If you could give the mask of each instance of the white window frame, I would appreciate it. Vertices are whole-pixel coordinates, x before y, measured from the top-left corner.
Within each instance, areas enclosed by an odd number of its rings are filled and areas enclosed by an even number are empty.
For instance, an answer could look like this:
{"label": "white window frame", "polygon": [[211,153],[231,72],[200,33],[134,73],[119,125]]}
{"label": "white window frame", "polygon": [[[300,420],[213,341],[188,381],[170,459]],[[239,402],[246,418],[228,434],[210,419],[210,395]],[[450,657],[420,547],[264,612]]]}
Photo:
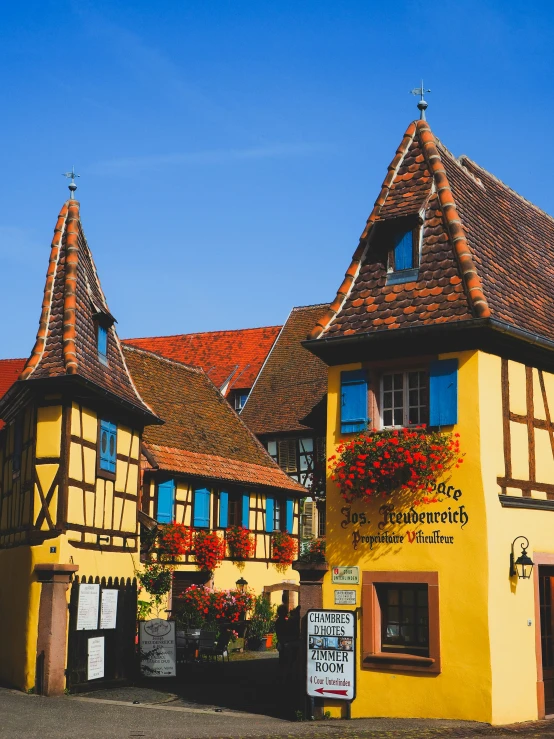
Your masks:
{"label": "white window frame", "polygon": [[[427,412],[427,418],[429,413],[429,373],[428,368],[422,367],[414,367],[407,369],[392,369],[382,372],[379,379],[379,402],[380,424],[380,429],[407,428],[418,424],[409,424],[409,386],[408,377],[410,373],[421,372],[425,374],[427,378],[427,406],[417,406],[420,410],[425,407]],[[384,415],[385,409],[384,396],[385,392],[390,392],[384,390],[384,377],[395,375],[402,375],[403,379],[403,423],[400,425],[396,424],[384,425]],[[393,407],[393,421],[394,419],[394,405]],[[394,388],[392,391],[394,397]]]}

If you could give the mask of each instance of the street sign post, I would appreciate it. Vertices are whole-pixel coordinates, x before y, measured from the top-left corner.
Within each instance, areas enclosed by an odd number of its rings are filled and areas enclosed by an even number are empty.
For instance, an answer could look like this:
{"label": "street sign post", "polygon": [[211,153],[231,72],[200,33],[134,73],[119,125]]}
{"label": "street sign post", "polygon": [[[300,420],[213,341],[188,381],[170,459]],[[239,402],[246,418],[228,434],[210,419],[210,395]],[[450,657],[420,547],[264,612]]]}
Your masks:
{"label": "street sign post", "polygon": [[355,697],[356,639],[356,620],[354,611],[313,609],[307,612],[307,693],[309,697],[326,697],[339,700],[352,701]]}

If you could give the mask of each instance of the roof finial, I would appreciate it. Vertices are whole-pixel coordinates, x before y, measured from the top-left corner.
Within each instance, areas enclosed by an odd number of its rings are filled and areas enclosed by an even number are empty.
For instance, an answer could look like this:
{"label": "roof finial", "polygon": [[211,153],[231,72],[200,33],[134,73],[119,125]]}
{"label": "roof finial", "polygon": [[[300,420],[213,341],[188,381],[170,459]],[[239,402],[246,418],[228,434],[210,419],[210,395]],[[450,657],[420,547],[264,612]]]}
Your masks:
{"label": "roof finial", "polygon": [[420,111],[420,120],[426,120],[425,111],[428,107],[428,103],[424,99],[424,93],[429,93],[432,91],[429,89],[425,90],[424,85],[422,79],[420,88],[415,88],[411,90],[411,94],[416,95],[420,95],[420,100],[417,105],[417,106]]}
{"label": "roof finial", "polygon": [[74,199],[74,194],[77,188],[77,186],[74,181],[76,177],[80,177],[80,175],[75,173],[74,168],[74,164],[71,171],[61,174],[67,178],[71,178],[71,181],[68,187],[70,191],[70,199]]}

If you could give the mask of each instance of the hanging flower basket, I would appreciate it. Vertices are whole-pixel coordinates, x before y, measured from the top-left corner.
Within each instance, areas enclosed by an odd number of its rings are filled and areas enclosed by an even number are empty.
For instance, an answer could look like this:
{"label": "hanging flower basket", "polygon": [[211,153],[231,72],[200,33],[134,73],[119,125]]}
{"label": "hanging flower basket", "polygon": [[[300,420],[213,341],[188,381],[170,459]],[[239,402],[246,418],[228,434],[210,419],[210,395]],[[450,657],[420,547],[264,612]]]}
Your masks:
{"label": "hanging flower basket", "polygon": [[298,548],[297,541],[293,536],[286,532],[276,532],[272,534],[271,551],[271,559],[276,568],[280,572],[285,572],[296,558]]}
{"label": "hanging flower basket", "polygon": [[144,571],[137,573],[138,580],[147,593],[154,596],[159,596],[169,592],[172,584],[172,571],[162,564],[154,563],[150,563],[145,565]]}
{"label": "hanging flower basket", "polygon": [[241,570],[245,568],[245,561],[253,556],[255,549],[255,543],[253,538],[248,529],[241,526],[235,526],[227,529],[226,536],[227,544],[230,558],[234,560],[237,567]]}
{"label": "hanging flower basket", "polygon": [[193,547],[194,539],[194,530],[182,524],[175,523],[163,525],[159,528],[157,540],[157,549],[159,561],[169,561],[174,560],[191,552]]}
{"label": "hanging flower basket", "polygon": [[213,572],[218,567],[225,556],[225,541],[214,531],[200,530],[196,530],[194,537],[194,552],[197,566],[199,570],[204,571]]}
{"label": "hanging flower basket", "polygon": [[367,501],[379,495],[385,496],[395,493],[432,493],[438,481],[450,470],[463,462],[458,434],[427,430],[423,427],[388,430],[371,433],[364,432],[349,442],[340,444],[336,454],[329,458],[331,479],[337,483],[342,497],[348,502],[355,500]]}

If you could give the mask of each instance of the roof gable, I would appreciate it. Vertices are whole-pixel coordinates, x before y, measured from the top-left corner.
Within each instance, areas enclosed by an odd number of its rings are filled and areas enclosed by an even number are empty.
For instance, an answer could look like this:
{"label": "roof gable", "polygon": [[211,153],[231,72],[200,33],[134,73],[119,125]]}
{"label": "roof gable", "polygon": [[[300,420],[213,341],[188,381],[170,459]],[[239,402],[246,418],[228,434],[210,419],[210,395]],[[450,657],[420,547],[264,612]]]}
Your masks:
{"label": "roof gable", "polygon": [[[18,380],[28,382],[34,380],[67,376],[78,376],[125,402],[144,414],[153,415],[139,394],[129,374],[109,309],[99,281],[95,265],[81,225],[79,203],[75,200],[69,200],[64,204],[57,221],[52,242],[40,321],[34,348]],[[107,362],[102,362],[98,354],[97,341],[97,320],[106,326],[108,335],[107,348]]]}
{"label": "roof gable", "polygon": [[280,330],[280,326],[269,327],[152,337],[126,339],[123,343],[157,353],[163,356],[192,366],[201,367],[208,375],[214,384],[226,395],[233,389],[249,389],[253,384]]}
{"label": "roof gable", "polygon": [[[386,330],[403,327],[490,317],[490,311],[456,205],[436,141],[426,121],[421,120],[410,124],[392,162],[343,282],[330,308],[308,335],[310,339]],[[386,253],[380,238],[380,223],[417,214],[421,220],[421,253],[419,270],[415,280],[399,284],[387,284]]]}
{"label": "roof gable", "polygon": [[327,365],[305,349],[301,343],[308,332],[329,306],[325,304],[293,308],[274,345],[256,381],[240,416],[254,433],[259,434],[306,431],[316,428],[323,434],[325,427],[325,401],[327,389]]}

